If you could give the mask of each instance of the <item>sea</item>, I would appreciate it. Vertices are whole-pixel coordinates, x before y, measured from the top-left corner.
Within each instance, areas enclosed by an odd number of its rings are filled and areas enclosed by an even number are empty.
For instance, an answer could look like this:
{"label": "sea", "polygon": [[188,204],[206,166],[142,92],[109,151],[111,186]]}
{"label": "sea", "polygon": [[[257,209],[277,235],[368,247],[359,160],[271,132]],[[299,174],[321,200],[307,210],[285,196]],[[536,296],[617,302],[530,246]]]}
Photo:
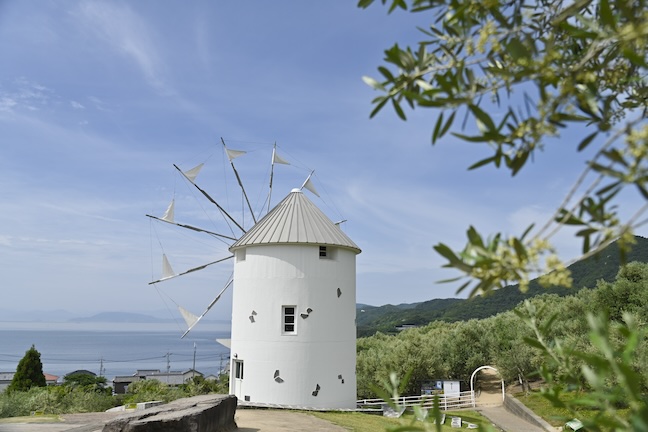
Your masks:
{"label": "sea", "polygon": [[127,376],[135,374],[137,370],[186,371],[194,368],[205,376],[217,375],[228,367],[229,349],[215,339],[230,339],[229,324],[201,324],[181,339],[184,330],[172,323],[91,323],[63,322],[52,323],[38,322],[0,322],[0,372],[15,372],[19,361],[24,357],[26,351],[33,345],[40,354],[44,372],[60,377],[78,370],[86,370],[107,378],[109,384],[117,376]]}

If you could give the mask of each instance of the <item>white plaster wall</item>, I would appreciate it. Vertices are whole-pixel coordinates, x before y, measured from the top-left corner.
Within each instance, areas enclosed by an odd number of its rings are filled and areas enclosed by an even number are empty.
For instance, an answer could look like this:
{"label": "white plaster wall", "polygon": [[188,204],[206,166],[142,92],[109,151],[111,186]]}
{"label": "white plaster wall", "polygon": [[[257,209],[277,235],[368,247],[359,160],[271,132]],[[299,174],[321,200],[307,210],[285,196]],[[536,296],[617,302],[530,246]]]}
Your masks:
{"label": "white plaster wall", "polygon": [[[245,261],[235,260],[231,357],[244,361],[244,378],[236,392],[241,398],[248,396],[252,402],[323,408],[354,408],[356,399],[355,360],[356,356],[355,297],[355,251],[337,248],[333,259],[320,259],[318,245],[262,245],[246,247]],[[282,305],[295,305],[297,310],[296,335],[282,335]],[[308,308],[312,309],[307,318],[300,317]],[[282,383],[273,378],[277,369]],[[318,385],[317,396],[312,396]],[[234,380],[233,370],[229,379]],[[342,294],[338,297],[338,287]]]}

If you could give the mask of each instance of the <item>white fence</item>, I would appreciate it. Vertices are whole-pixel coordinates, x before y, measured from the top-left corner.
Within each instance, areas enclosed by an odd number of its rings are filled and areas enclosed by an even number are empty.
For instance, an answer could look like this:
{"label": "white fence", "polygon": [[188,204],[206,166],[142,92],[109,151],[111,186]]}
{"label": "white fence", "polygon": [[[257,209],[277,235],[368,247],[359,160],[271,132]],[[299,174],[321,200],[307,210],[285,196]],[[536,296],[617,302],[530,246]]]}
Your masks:
{"label": "white fence", "polygon": [[[455,395],[438,395],[439,401],[439,407],[443,410],[450,410],[464,408],[471,408],[475,406],[475,402],[474,391],[465,391]],[[397,406],[406,408],[416,406],[429,409],[433,408],[434,402],[434,396],[428,395],[423,395],[419,396],[406,396],[396,399],[392,399]],[[357,401],[358,409],[372,411],[383,411],[383,406],[387,403],[382,399],[365,399]]]}

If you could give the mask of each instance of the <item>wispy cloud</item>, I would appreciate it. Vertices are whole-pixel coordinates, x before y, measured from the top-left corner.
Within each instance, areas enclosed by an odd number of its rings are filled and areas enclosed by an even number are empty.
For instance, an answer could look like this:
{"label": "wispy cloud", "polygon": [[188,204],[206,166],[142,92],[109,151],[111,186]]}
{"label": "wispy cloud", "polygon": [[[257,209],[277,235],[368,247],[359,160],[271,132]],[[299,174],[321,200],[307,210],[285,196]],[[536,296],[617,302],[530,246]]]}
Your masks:
{"label": "wispy cloud", "polygon": [[46,106],[50,105],[51,101],[57,97],[52,90],[36,82],[33,82],[24,77],[19,77],[10,84],[8,89],[0,88],[0,111],[13,112],[19,109],[31,111],[36,111],[41,109]]}
{"label": "wispy cloud", "polygon": [[79,5],[77,15],[86,29],[107,44],[115,51],[130,59],[139,69],[148,83],[159,91],[165,92],[169,90],[161,71],[163,67],[152,30],[145,20],[140,17],[135,11],[126,4],[111,2],[85,1]]}

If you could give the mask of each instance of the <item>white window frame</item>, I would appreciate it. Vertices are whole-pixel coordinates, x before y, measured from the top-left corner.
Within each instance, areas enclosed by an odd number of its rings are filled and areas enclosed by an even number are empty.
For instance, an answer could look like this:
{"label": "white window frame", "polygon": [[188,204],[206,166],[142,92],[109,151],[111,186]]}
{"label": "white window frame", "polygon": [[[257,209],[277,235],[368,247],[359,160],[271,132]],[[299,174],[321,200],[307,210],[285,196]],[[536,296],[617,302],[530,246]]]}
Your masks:
{"label": "white window frame", "polygon": [[236,251],[236,261],[238,262],[245,261],[246,259],[246,249],[238,249],[240,250]]}
{"label": "white window frame", "polygon": [[[297,309],[296,305],[282,305],[282,318],[281,322],[282,328],[282,334],[287,335],[297,335]],[[291,330],[286,329],[290,326],[292,326]]]}
{"label": "white window frame", "polygon": [[236,379],[238,379],[243,380],[244,376],[244,364],[243,360],[234,360],[235,378]]}
{"label": "white window frame", "polygon": [[321,245],[320,244],[318,254],[319,252],[319,258],[322,259],[335,260],[336,256],[336,248],[332,246],[328,245]]}

